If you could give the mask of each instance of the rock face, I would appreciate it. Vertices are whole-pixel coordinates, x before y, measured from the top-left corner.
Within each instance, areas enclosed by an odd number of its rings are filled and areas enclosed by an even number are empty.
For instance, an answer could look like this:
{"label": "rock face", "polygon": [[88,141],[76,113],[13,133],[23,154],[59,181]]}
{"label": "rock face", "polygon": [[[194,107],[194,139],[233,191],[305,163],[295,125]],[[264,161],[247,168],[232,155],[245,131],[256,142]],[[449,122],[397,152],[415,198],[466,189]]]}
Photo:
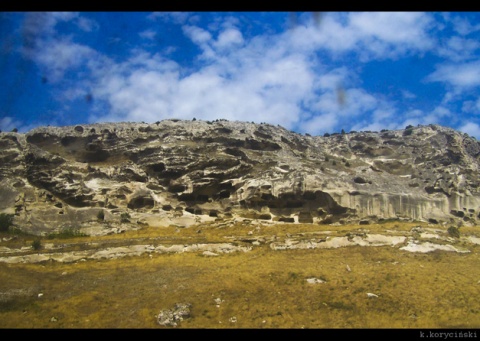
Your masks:
{"label": "rock face", "polygon": [[179,225],[185,226],[198,221],[243,218],[277,221],[328,224],[339,222],[364,222],[395,218],[441,222],[460,222],[474,225],[480,217],[479,168],[480,144],[473,138],[448,128],[435,125],[412,127],[404,130],[373,132],[355,132],[325,136],[304,136],[273,125],[220,120],[214,122],[202,121],[166,120],[155,123],[111,123],[63,127],[40,127],[25,133],[0,133],[0,212],[15,214],[14,225],[32,233],[47,233],[68,227],[85,228],[93,224],[130,221],[153,226]]}

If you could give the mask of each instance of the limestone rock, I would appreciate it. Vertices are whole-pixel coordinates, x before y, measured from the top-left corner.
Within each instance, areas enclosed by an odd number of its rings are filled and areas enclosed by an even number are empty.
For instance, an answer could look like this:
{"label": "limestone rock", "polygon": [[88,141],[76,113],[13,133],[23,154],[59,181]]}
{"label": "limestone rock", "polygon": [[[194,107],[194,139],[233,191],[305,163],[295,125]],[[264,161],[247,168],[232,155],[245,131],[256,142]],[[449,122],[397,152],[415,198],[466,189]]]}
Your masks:
{"label": "limestone rock", "polygon": [[191,304],[189,303],[176,303],[174,308],[170,310],[162,310],[157,317],[158,323],[163,326],[167,326],[176,327],[179,322],[183,321],[184,318],[188,318],[190,316],[190,312]]}
{"label": "limestone rock", "polygon": [[270,224],[274,222],[328,224],[346,222],[370,223],[384,219],[402,219],[475,224],[480,217],[479,144],[474,138],[451,129],[435,125],[412,127],[407,135],[404,130],[334,134],[327,136],[304,136],[274,125],[221,120],[213,122],[203,121],[165,120],[154,124],[138,123],[106,123],[65,127],[41,127],[24,134],[11,132],[0,134],[0,212],[13,214],[16,227],[38,234],[54,232],[66,228],[96,228],[100,234],[105,223],[122,222],[122,214],[128,213],[131,217],[125,224],[126,228],[138,221],[151,226],[178,225],[187,226],[203,221],[223,221],[231,219],[258,219]]}

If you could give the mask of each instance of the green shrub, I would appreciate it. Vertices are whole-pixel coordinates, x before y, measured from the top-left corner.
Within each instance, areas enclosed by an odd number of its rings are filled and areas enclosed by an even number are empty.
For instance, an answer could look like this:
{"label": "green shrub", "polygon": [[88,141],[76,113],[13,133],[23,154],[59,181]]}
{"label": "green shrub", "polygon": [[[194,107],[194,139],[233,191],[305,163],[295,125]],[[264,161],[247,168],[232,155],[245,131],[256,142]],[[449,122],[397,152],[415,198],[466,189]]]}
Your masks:
{"label": "green shrub", "polygon": [[9,231],[9,229],[13,222],[13,219],[14,215],[10,214],[1,213],[0,216],[0,230],[1,232],[5,232]]}
{"label": "green shrub", "polygon": [[130,222],[130,220],[131,216],[126,212],[125,212],[121,214],[121,221],[122,223],[126,223]]}
{"label": "green shrub", "polygon": [[447,231],[448,232],[450,236],[457,238],[461,237],[460,236],[460,232],[458,228],[454,226],[450,226]]}
{"label": "green shrub", "polygon": [[84,237],[88,236],[88,235],[79,231],[78,229],[74,228],[66,228],[61,231],[61,232],[50,234],[46,237],[49,239],[55,239],[53,238],[61,239],[65,239],[77,237]]}
{"label": "green shrub", "polygon": [[35,239],[32,243],[32,248],[37,251],[41,249],[42,247],[40,239]]}

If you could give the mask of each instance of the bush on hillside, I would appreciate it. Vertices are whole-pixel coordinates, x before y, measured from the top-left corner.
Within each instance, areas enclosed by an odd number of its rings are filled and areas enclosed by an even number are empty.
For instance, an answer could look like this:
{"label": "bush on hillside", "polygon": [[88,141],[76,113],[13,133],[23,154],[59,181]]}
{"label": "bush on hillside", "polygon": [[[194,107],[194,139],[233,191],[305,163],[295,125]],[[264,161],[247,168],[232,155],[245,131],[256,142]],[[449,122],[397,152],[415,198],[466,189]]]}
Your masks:
{"label": "bush on hillside", "polygon": [[12,224],[13,224],[13,217],[15,217],[11,214],[0,213],[0,231],[5,232],[7,232]]}
{"label": "bush on hillside", "polygon": [[458,238],[460,237],[460,232],[458,228],[454,226],[450,226],[447,231],[448,231],[449,235],[453,237]]}

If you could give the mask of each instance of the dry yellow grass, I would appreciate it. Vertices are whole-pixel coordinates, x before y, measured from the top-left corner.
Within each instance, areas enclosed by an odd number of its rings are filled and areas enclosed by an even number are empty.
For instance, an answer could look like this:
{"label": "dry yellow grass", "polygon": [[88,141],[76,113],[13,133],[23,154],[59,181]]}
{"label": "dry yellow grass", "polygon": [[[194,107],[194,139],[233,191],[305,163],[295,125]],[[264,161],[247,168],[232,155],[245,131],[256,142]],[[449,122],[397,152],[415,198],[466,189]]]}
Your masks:
{"label": "dry yellow grass", "polygon": [[[480,303],[478,296],[480,287],[479,246],[469,245],[470,253],[460,254],[451,252],[437,251],[425,254],[412,253],[388,246],[352,246],[335,249],[318,249],[274,251],[266,244],[262,244],[245,253],[239,252],[209,258],[199,253],[154,254],[107,260],[90,260],[71,263],[48,262],[33,264],[0,264],[0,292],[4,294],[0,299],[0,328],[166,328],[158,325],[156,316],[161,310],[170,309],[178,302],[188,302],[192,304],[190,317],[179,323],[180,328],[480,328]],[[222,228],[206,226],[176,230],[175,227],[148,228],[119,235],[93,238],[87,237],[51,242],[66,243],[104,242],[143,243],[154,240],[160,244],[227,242],[231,236],[246,236],[257,225],[238,225]],[[406,233],[416,224],[391,223],[380,225],[358,226],[330,226],[287,224],[262,226],[254,235],[283,237],[287,234],[312,233],[328,229],[339,234],[366,228],[372,233],[393,230]],[[462,234],[478,235],[477,228],[461,227]],[[310,284],[305,280],[312,277],[323,279],[326,283]],[[375,293],[379,298],[369,298],[366,293]]]}

